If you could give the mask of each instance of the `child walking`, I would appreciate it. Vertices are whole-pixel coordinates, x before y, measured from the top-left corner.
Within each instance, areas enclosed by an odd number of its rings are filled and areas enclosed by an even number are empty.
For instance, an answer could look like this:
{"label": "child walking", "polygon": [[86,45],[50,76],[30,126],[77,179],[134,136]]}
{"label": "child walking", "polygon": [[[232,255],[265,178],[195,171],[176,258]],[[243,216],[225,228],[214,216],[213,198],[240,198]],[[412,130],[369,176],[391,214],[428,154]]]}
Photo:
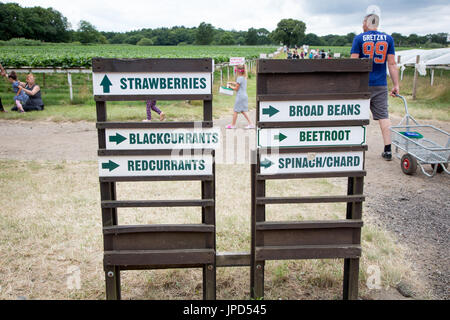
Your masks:
{"label": "child walking", "polygon": [[13,84],[12,85],[13,90],[16,94],[13,98],[16,104],[18,111],[22,113],[25,112],[22,106],[22,104],[26,104],[29,98],[27,94],[23,91],[18,80],[17,81],[17,77],[16,72],[12,71],[11,72],[8,76],[8,81]]}
{"label": "child walking", "polygon": [[247,89],[247,74],[245,65],[239,65],[237,68],[237,77],[236,82],[228,82],[227,86],[236,91],[236,97],[232,122],[231,124],[226,126],[227,129],[236,129],[236,123],[238,114],[242,113],[247,120],[249,124],[244,128],[249,129],[255,128],[250,119],[248,113],[248,96],[246,91]]}
{"label": "child walking", "polygon": [[146,103],[146,105],[147,119],[143,120],[144,122],[151,121],[151,112],[152,110],[159,114],[160,116],[160,121],[166,120],[165,119],[166,116],[165,113],[161,111],[157,106],[156,108],[156,100],[147,100]]}

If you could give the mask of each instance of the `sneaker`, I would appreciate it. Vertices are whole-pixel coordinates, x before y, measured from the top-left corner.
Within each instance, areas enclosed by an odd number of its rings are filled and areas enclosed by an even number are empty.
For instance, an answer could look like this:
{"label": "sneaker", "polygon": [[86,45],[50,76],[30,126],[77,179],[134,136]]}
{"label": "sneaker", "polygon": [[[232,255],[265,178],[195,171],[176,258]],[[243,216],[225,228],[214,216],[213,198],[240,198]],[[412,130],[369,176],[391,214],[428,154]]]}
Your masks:
{"label": "sneaker", "polygon": [[235,129],[236,127],[237,126],[228,125],[227,124],[226,129]]}
{"label": "sneaker", "polygon": [[392,152],[383,152],[381,155],[383,159],[387,161],[391,161],[392,159]]}
{"label": "sneaker", "polygon": [[145,119],[141,121],[145,122],[150,122],[152,120],[147,119]]}
{"label": "sneaker", "polygon": [[248,125],[244,128],[247,129],[253,129],[256,127],[253,125]]}
{"label": "sneaker", "polygon": [[164,112],[161,112],[160,115],[160,121],[164,121],[166,117],[166,116]]}

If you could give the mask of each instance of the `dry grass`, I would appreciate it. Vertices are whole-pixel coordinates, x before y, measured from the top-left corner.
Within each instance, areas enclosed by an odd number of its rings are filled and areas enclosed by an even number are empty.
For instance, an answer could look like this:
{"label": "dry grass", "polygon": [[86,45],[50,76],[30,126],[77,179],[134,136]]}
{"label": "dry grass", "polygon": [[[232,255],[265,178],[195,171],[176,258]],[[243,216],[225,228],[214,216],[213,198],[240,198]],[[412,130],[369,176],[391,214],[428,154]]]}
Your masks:
{"label": "dry grass", "polygon": [[[15,299],[20,296],[32,299],[104,299],[104,274],[102,268],[103,249],[97,164],[93,162],[50,162],[0,161],[0,182],[2,186],[0,220],[0,299]],[[266,299],[339,299],[341,295],[343,260],[307,260],[303,261],[271,261],[266,263]],[[250,178],[248,165],[217,165],[216,209],[217,223],[217,251],[242,252],[250,250],[250,196]],[[416,276],[404,259],[404,248],[398,246],[389,234],[366,222],[363,232],[363,253],[360,276],[360,296],[370,299],[373,293],[365,285],[368,265],[380,266],[383,287],[394,286],[401,280],[410,283],[422,297],[426,297]],[[202,299],[201,270],[182,270],[122,271],[122,294],[124,299]],[[143,182],[139,183],[119,183],[117,187],[118,199],[174,199],[200,198],[200,182]],[[169,209],[161,208],[127,209],[118,211],[120,224],[145,223],[199,223],[201,214],[198,208]],[[342,194],[346,191],[345,180],[340,179],[289,181],[270,181],[267,188],[268,194],[283,196],[325,194]],[[345,214],[345,205],[339,204],[292,206],[268,206],[267,216],[269,220],[331,219],[342,218]],[[249,299],[249,268],[219,268],[217,272],[217,295],[219,299]],[[81,289],[67,289],[68,269],[73,266],[79,267],[81,274]]]}
{"label": "dry grass", "polygon": [[[413,69],[410,68],[405,71],[404,78],[400,82],[400,94],[404,96],[407,100],[409,112],[414,118],[431,120],[450,121],[450,71],[446,70],[436,70],[433,87],[430,84],[430,70],[427,70],[427,76],[418,76],[416,98],[416,100],[412,100],[413,76]],[[405,114],[404,105],[401,99],[389,97],[389,108],[390,112],[403,117]],[[388,87],[392,87],[390,81]]]}

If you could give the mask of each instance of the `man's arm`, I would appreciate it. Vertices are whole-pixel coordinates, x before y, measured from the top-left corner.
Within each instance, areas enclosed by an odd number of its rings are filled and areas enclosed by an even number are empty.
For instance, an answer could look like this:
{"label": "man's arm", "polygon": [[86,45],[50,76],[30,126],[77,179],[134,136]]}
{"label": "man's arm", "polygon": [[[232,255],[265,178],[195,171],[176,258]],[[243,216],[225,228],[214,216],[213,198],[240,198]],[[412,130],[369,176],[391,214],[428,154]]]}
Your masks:
{"label": "man's arm", "polygon": [[354,53],[352,54],[351,54],[350,58],[356,59],[354,58],[359,58],[359,54],[358,53]]}
{"label": "man's arm", "polygon": [[6,75],[7,75],[5,70],[1,64],[0,65],[0,75],[4,77],[6,77]]}
{"label": "man's arm", "polygon": [[390,76],[393,83],[393,88],[390,93],[391,96],[395,97],[396,94],[399,94],[399,80],[398,69],[395,58],[395,55],[391,54],[388,54],[387,59],[388,67]]}

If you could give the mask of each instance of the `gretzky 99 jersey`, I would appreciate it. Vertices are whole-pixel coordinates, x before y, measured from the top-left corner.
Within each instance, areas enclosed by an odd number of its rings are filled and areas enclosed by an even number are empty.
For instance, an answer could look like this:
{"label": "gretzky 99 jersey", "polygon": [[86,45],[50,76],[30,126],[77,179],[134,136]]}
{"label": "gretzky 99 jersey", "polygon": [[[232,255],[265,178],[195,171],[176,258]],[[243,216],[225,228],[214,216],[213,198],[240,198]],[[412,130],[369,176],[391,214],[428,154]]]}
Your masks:
{"label": "gretzky 99 jersey", "polygon": [[369,86],[387,86],[386,73],[386,67],[387,55],[391,54],[395,56],[395,51],[393,38],[389,35],[378,31],[368,31],[355,36],[350,54],[358,53],[360,58],[370,58],[373,62],[373,67],[369,77]]}

